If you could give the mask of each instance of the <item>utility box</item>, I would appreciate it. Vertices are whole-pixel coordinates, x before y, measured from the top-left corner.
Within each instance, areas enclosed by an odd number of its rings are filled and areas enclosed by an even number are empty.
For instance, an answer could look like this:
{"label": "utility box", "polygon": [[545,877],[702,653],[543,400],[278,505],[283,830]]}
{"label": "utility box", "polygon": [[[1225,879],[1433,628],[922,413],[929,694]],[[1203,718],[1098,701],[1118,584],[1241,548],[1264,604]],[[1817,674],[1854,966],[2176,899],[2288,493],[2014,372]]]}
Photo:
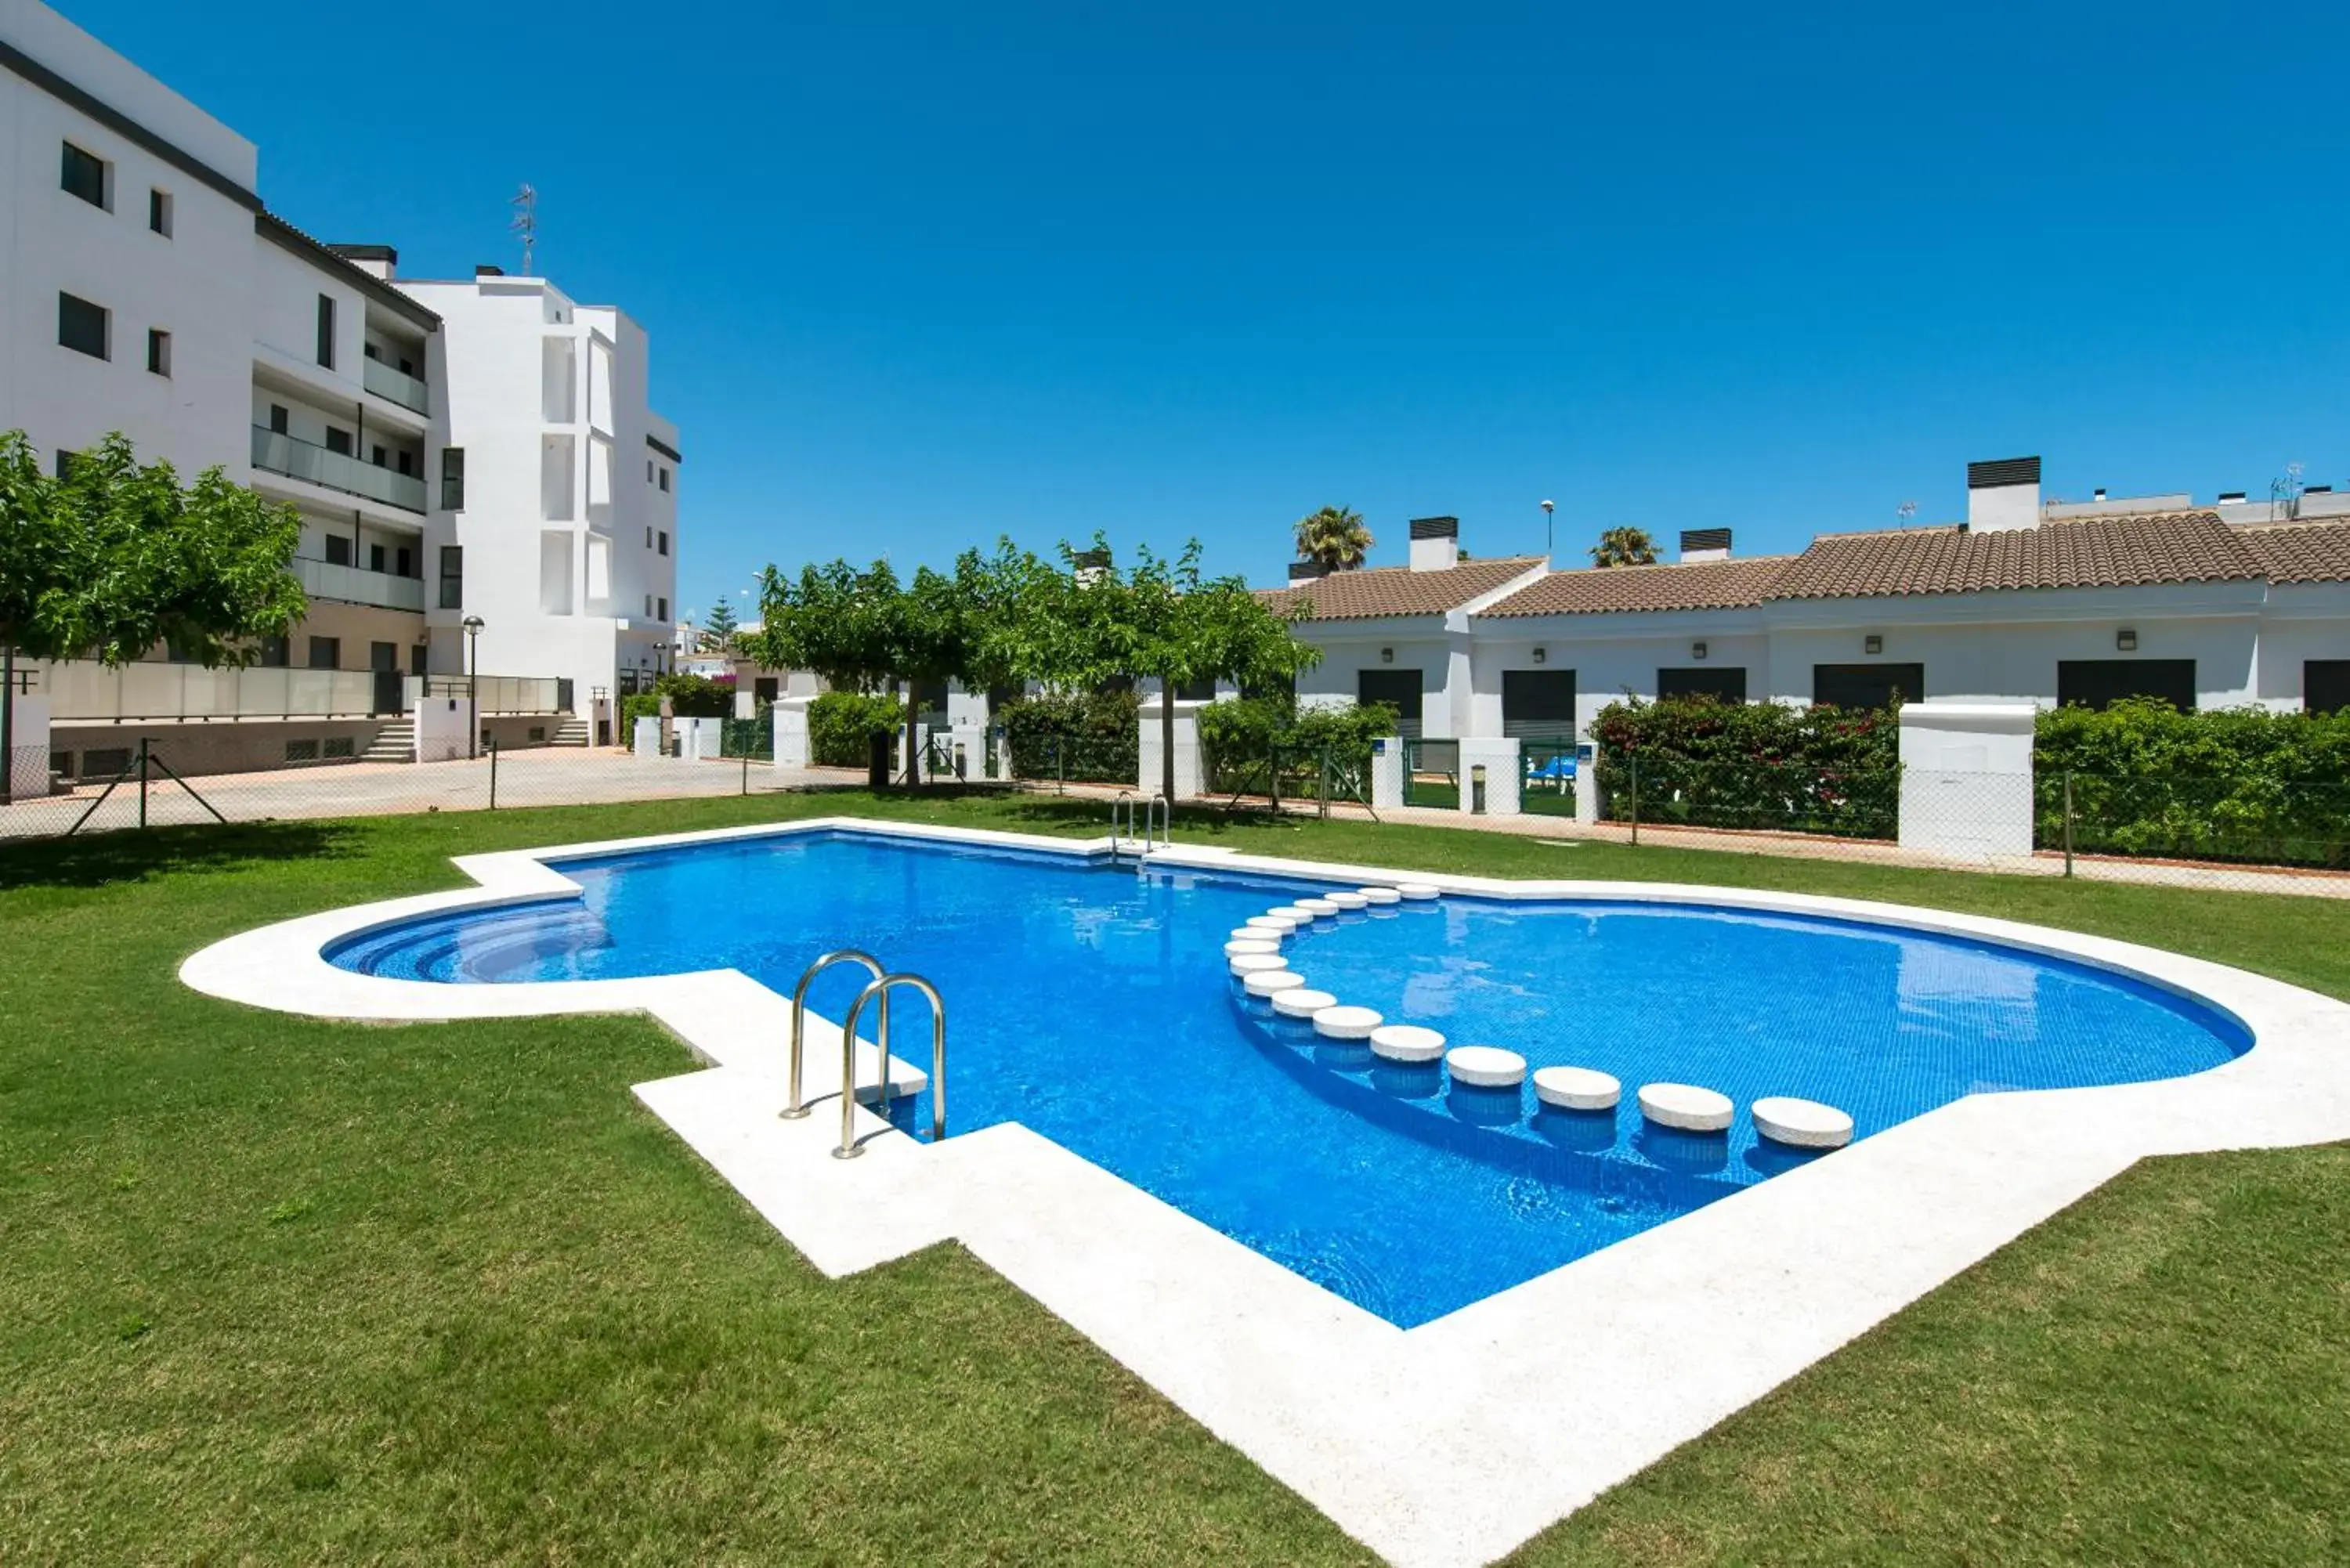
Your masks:
{"label": "utility box", "polygon": [[1942,857],[1982,860],[2030,857],[2033,846],[2033,746],[2038,708],[2031,702],[1916,701],[1899,710],[1901,776],[1898,833],[1901,847]]}

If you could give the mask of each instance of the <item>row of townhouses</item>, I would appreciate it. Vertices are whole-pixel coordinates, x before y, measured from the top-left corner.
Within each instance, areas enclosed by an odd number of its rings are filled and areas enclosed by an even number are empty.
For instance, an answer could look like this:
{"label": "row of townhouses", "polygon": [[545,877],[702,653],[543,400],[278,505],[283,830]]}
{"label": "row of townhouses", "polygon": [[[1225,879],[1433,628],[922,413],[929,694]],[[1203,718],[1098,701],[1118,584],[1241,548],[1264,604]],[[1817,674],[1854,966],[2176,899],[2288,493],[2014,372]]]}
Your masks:
{"label": "row of townhouses", "polygon": [[2028,700],[2044,706],[2150,694],[2186,709],[2240,706],[2332,711],[2350,706],[2350,495],[2317,486],[2281,502],[2228,493],[2203,506],[2185,494],[2043,503],[2038,457],[1970,464],[1968,521],[1949,525],[1819,535],[1801,553],[1737,557],[1728,527],[1685,531],[1677,563],[1559,571],[1542,557],[1464,558],[1454,517],[1414,520],[1408,564],[1329,573],[1295,566],[1290,585],[1263,592],[1274,606],[1311,611],[1297,630],[1322,649],[1323,662],[1299,679],[1301,702],[1387,701],[1399,711],[1407,736],[1571,738],[1611,701],[1704,692],[1728,700],[1877,706],[1892,699]]}
{"label": "row of townhouses", "polygon": [[31,670],[27,683],[50,711],[52,752],[62,770],[102,774],[134,730],[164,744],[182,770],[270,766],[343,756],[412,754],[408,719],[427,691],[463,680],[505,743],[587,739],[615,697],[671,666],[681,444],[675,428],[650,410],[647,333],[617,307],[577,302],[547,280],[483,266],[459,280],[408,278],[390,244],[319,243],[263,203],[255,146],[36,0],[0,0],[0,186],[12,221],[0,243],[0,298],[5,307],[0,419],[59,466],[113,431],[129,436],[141,460],[169,460],[185,481],[211,466],[301,513],[296,569],[311,607],[300,627],[264,649],[259,669],[214,672],[174,662],[168,648],[122,672],[76,663]]}

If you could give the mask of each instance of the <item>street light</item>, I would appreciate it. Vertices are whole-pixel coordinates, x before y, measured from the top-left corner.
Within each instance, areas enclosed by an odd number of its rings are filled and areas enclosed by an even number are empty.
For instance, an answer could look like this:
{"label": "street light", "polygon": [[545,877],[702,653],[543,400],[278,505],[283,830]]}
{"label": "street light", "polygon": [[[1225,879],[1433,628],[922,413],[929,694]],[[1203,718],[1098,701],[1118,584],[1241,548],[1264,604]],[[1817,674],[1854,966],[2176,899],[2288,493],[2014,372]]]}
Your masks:
{"label": "street light", "polygon": [[1549,499],[1544,499],[1539,504],[1545,515],[1545,558],[1547,566],[1555,553],[1555,546],[1553,528],[1553,515],[1555,503]]}
{"label": "street light", "polygon": [[482,618],[469,615],[461,623],[468,640],[469,758],[478,758],[480,728],[477,701],[478,680],[478,638],[485,624]]}

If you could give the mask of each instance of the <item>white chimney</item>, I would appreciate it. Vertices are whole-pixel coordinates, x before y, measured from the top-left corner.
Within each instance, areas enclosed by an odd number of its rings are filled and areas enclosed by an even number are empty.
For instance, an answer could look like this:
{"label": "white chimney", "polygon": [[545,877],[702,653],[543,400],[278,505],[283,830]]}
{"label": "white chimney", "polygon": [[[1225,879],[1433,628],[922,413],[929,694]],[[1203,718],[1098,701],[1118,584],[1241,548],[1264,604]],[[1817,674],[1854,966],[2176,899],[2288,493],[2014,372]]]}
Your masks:
{"label": "white chimney", "polygon": [[1459,563],[1459,521],[1451,515],[1412,519],[1409,524],[1409,568],[1416,572],[1449,570]]}
{"label": "white chimney", "polygon": [[393,247],[379,244],[337,244],[327,247],[348,264],[371,276],[387,281],[393,277],[397,265],[397,253]]}
{"label": "white chimney", "polygon": [[1731,552],[1731,529],[1725,527],[1682,530],[1679,536],[1679,559],[1683,564],[1729,559]]}
{"label": "white chimney", "polygon": [[1973,532],[2007,531],[2036,527],[2041,520],[2040,487],[2042,461],[2038,456],[1969,462],[1969,529]]}

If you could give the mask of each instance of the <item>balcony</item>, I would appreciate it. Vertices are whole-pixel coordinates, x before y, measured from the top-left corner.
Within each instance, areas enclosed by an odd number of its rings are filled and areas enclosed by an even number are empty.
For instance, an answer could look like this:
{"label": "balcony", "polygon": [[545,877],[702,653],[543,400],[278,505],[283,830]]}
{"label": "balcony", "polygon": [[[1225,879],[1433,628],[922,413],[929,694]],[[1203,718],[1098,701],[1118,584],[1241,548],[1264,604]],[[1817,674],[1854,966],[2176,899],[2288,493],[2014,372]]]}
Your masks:
{"label": "balcony", "polygon": [[425,484],[421,477],[405,475],[257,425],[252,431],[252,464],[256,468],[342,493],[369,498],[421,515],[427,511]]}
{"label": "balcony", "polygon": [[363,360],[362,382],[368,391],[421,414],[430,414],[430,400],[426,383],[371,357]]}
{"label": "balcony", "polygon": [[292,566],[306,593],[313,597],[420,613],[424,607],[424,584],[421,578],[405,577],[298,556],[293,558]]}
{"label": "balcony", "polygon": [[38,687],[49,698],[54,720],[84,722],[194,721],[363,716],[402,711],[402,679],[398,673],[277,668],[228,668],[211,670],[195,665],[140,661],[119,668],[80,660],[43,665]]}

